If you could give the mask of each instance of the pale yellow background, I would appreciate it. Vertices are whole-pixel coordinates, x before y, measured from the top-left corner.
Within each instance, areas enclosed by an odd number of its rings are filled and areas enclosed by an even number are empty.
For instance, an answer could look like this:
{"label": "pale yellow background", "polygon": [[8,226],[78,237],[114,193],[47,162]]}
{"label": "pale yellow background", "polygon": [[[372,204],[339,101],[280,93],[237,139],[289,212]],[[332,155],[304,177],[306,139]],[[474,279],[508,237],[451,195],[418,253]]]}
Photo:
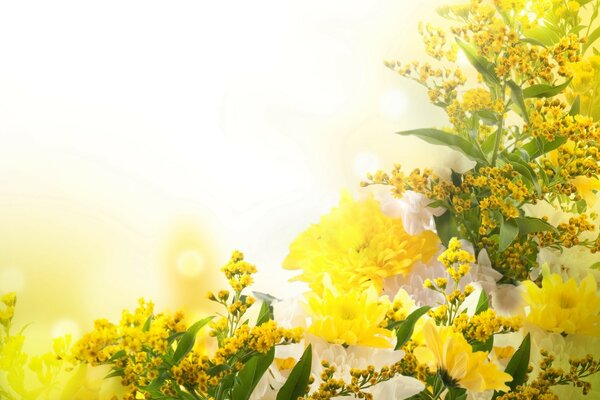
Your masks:
{"label": "pale yellow background", "polygon": [[282,296],[302,290],[285,282],[291,275],[279,268],[292,239],[336,203],[342,187],[358,193],[358,184],[366,172],[400,162],[407,167],[439,165],[443,150],[393,135],[396,130],[445,124],[443,114],[428,104],[423,89],[384,68],[383,59],[410,60],[423,57],[417,30],[417,20],[438,20],[433,8],[448,1],[369,0],[359,1],[115,1],[93,2],[69,1],[36,2],[17,1],[0,3],[0,279],[0,291],[18,291],[17,326],[30,322],[30,350],[47,349],[50,337],[67,332],[78,334],[90,329],[94,317],[118,318],[121,308],[132,308],[140,295],[155,300],[159,309],[183,307],[201,314],[207,289],[221,281],[217,271],[232,249],[238,248],[260,267],[256,289]]}

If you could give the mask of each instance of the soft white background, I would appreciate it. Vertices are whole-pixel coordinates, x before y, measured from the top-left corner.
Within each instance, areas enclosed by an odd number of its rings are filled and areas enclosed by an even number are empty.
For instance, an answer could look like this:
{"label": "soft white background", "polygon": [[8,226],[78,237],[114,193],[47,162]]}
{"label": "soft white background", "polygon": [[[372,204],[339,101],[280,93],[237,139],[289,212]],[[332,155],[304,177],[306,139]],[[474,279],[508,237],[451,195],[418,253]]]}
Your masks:
{"label": "soft white background", "polygon": [[94,317],[117,318],[122,307],[132,308],[139,296],[155,299],[160,308],[185,307],[201,314],[208,285],[220,282],[217,269],[237,247],[261,268],[256,288],[282,296],[300,289],[285,283],[291,274],[279,268],[293,238],[336,204],[341,189],[348,188],[356,194],[364,173],[399,162],[407,167],[439,165],[440,149],[393,135],[396,130],[444,124],[443,115],[427,103],[424,90],[383,67],[383,59],[411,60],[423,56],[417,31],[417,20],[438,20],[433,8],[448,1],[369,0],[235,1],[77,1],[1,1],[0,15],[0,291],[17,290],[19,298],[17,323],[35,322],[29,330],[41,347],[48,347],[48,335],[89,330]]}

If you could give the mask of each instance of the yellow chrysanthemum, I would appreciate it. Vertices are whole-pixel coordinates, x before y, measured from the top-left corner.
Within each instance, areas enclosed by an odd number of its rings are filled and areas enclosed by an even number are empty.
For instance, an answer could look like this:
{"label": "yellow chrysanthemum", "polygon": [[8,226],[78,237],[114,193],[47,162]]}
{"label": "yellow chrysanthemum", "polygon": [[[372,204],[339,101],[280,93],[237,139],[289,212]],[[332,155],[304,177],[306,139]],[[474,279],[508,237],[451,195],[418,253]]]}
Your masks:
{"label": "yellow chrysanthemum", "polygon": [[437,251],[439,239],[433,232],[427,231],[415,236],[410,235],[405,231],[401,219],[388,217],[381,210],[379,203],[372,198],[357,202],[347,193],[343,193],[339,207],[333,209],[331,213],[322,217],[320,223],[313,225],[299,236],[291,245],[289,254],[283,263],[284,268],[302,270],[302,274],[293,279],[307,282],[314,291],[321,294],[324,274],[329,274],[335,285],[342,290],[354,288],[366,288],[373,285],[381,292],[383,279],[391,276],[408,274],[416,261],[426,261]]}
{"label": "yellow chrysanthemum", "polygon": [[332,286],[327,276],[325,282],[325,288],[321,297],[313,292],[306,295],[309,311],[312,321],[308,331],[313,334],[331,343],[347,345],[361,345],[375,347],[392,347],[390,340],[391,331],[381,328],[381,324],[385,317],[390,305],[389,299],[385,296],[379,297],[377,290],[373,287],[363,290],[358,288],[341,291]]}
{"label": "yellow chrysanthemum", "polygon": [[597,284],[593,276],[589,275],[581,281],[579,286],[572,277],[565,283],[559,274],[553,274],[544,277],[541,289],[534,282],[528,281],[523,282],[525,289],[524,297],[531,310],[526,319],[531,323],[551,332],[571,334],[579,334],[593,336],[600,336],[600,296],[597,291]]}
{"label": "yellow chrysanthemum", "polygon": [[435,371],[440,370],[447,384],[459,386],[473,392],[481,392],[487,390],[499,390],[508,391],[507,383],[513,379],[510,375],[498,369],[497,366],[487,361],[487,352],[473,352],[472,348],[461,334],[457,333],[450,327],[438,327],[429,321],[423,326],[424,346],[415,348],[414,353],[419,363],[427,365],[430,370]]}

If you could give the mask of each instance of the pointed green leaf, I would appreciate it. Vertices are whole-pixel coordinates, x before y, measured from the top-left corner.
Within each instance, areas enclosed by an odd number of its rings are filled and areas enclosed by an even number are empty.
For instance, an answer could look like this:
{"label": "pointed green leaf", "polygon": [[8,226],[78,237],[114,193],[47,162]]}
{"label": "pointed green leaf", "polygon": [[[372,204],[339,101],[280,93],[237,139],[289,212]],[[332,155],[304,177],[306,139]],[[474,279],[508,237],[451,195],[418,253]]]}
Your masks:
{"label": "pointed green leaf", "polygon": [[516,238],[519,232],[519,227],[514,219],[505,219],[502,223],[500,228],[499,245],[499,251],[501,252],[507,249],[510,245]]}
{"label": "pointed green leaf", "polygon": [[247,361],[237,375],[238,380],[234,383],[232,391],[232,400],[248,400],[258,383],[273,361],[275,352],[274,346],[267,353],[254,356]]}
{"label": "pointed green leaf", "polygon": [[192,350],[195,343],[196,336],[199,330],[215,317],[211,316],[198,321],[188,328],[188,330],[181,337],[178,343],[172,359],[173,363],[177,364]]}
{"label": "pointed green leaf", "polygon": [[600,26],[599,26],[589,35],[587,37],[587,41],[582,46],[582,54],[586,54],[585,53],[590,46],[600,37]]}
{"label": "pointed green leaf", "polygon": [[312,362],[312,346],[309,344],[298,362],[291,371],[288,378],[277,394],[276,400],[295,400],[304,396],[308,388]]}
{"label": "pointed green leaf", "polygon": [[510,80],[505,83],[510,87],[511,91],[510,97],[512,102],[517,109],[517,113],[522,117],[525,122],[529,122],[529,119],[527,109],[524,100],[523,92],[520,86],[514,82],[514,81]]}
{"label": "pointed green leaf", "polygon": [[484,58],[479,55],[476,51],[467,44],[461,40],[457,38],[457,43],[462,50],[469,61],[482,76],[487,83],[491,85],[499,85],[499,80],[495,73],[494,69],[494,65]]}
{"label": "pointed green leaf", "polygon": [[475,312],[475,315],[477,315],[484,311],[486,311],[489,307],[489,299],[487,295],[484,290],[481,290],[480,297],[479,297]]}
{"label": "pointed green leaf", "polygon": [[107,374],[104,378],[104,379],[108,379],[108,378],[124,376],[124,368],[120,368],[112,370],[109,374]]}
{"label": "pointed green leaf", "polygon": [[417,129],[397,132],[397,134],[405,136],[415,136],[429,143],[436,145],[443,145],[449,147],[462,153],[471,159],[487,166],[488,163],[481,151],[472,143],[460,136],[437,129],[431,128],[426,128],[424,129]]}
{"label": "pointed green leaf", "polygon": [[523,90],[523,94],[524,98],[531,98],[552,97],[561,93],[571,82],[572,78],[570,78],[562,84],[554,86],[549,85],[545,84],[539,84],[533,85],[528,87]]}
{"label": "pointed green leaf", "polygon": [[492,350],[494,341],[494,335],[492,335],[484,342],[477,342],[471,345],[474,352],[481,351],[488,352],[488,353]]}
{"label": "pointed green leaf", "polygon": [[547,222],[542,219],[538,218],[528,217],[519,217],[515,219],[519,228],[519,232],[524,236],[530,233],[544,231],[548,231],[552,232],[557,233],[556,228]]}
{"label": "pointed green leaf", "polygon": [[150,315],[145,322],[142,330],[145,332],[149,331],[150,327],[151,327],[151,323],[154,317],[154,315]]}
{"label": "pointed green leaf", "polygon": [[563,136],[558,136],[551,142],[541,137],[536,138],[530,141],[521,147],[529,154],[531,159],[534,159],[551,151],[559,147],[567,141],[567,138]]}
{"label": "pointed green leaf", "polygon": [[570,116],[574,116],[580,113],[580,97],[581,96],[577,95],[573,102],[570,110],[569,113]]}
{"label": "pointed green leaf", "polygon": [[[530,334],[527,334],[517,351],[516,351],[506,367],[505,372],[509,374],[513,377],[512,381],[506,384],[513,390],[518,386],[524,383],[529,365],[531,341]],[[503,392],[496,391],[491,399],[494,399],[501,395]]]}
{"label": "pointed green leaf", "polygon": [[486,155],[491,154],[493,152],[497,135],[498,135],[498,131],[496,129],[493,133],[489,134],[489,135],[483,142],[481,146],[482,149]]}
{"label": "pointed green leaf", "polygon": [[542,193],[541,185],[540,185],[536,174],[529,164],[525,162],[520,159],[519,155],[515,154],[511,154],[506,157],[505,160],[512,165],[513,169],[519,173],[523,181],[527,186],[532,187],[536,190],[537,195],[541,197]]}
{"label": "pointed green leaf", "polygon": [[396,332],[397,342],[394,350],[399,350],[411,337],[413,333],[415,325],[420,318],[432,308],[429,306],[424,306],[417,309],[410,314],[402,324],[400,324]]}
{"label": "pointed green leaf", "polygon": [[458,223],[453,213],[448,210],[440,216],[434,216],[435,225],[437,234],[444,245],[447,246],[449,242],[452,237],[457,237],[458,233]]}
{"label": "pointed green leaf", "polygon": [[270,305],[266,302],[263,302],[257,318],[256,326],[259,326],[273,318]]}
{"label": "pointed green leaf", "polygon": [[107,361],[107,363],[111,363],[116,360],[125,356],[126,356],[126,351],[123,349],[114,353]]}

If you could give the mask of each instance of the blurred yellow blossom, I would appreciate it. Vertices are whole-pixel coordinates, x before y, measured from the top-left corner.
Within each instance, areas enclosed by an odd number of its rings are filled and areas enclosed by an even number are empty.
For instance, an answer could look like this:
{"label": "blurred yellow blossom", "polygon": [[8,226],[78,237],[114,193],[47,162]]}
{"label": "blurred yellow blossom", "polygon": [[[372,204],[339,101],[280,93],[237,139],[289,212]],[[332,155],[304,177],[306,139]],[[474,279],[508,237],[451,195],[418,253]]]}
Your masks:
{"label": "blurred yellow blossom", "polygon": [[564,282],[560,274],[552,274],[543,278],[542,287],[538,287],[533,281],[522,282],[525,288],[524,298],[531,309],[526,319],[531,323],[549,331],[564,334],[578,334],[594,336],[600,336],[600,295],[597,291],[597,283],[591,274],[582,280],[579,284],[572,278]]}

